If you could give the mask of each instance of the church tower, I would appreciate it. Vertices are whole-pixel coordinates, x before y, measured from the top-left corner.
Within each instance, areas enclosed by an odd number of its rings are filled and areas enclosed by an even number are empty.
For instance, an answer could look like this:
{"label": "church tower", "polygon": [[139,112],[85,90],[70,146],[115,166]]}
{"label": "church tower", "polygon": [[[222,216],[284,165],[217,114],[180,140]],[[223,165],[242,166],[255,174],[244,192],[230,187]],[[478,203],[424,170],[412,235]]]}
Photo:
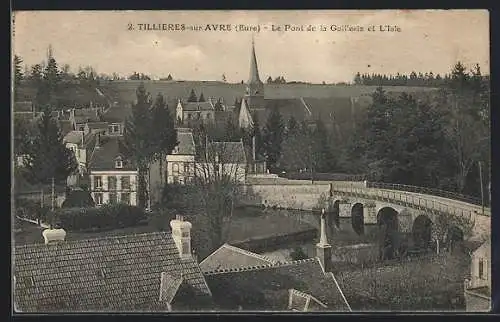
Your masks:
{"label": "church tower", "polygon": [[244,98],[246,100],[247,104],[251,111],[258,109],[265,109],[264,98],[264,85],[259,76],[257,61],[256,57],[255,50],[254,40],[252,39],[251,57],[250,66],[250,72],[249,79],[247,83],[246,90]]}

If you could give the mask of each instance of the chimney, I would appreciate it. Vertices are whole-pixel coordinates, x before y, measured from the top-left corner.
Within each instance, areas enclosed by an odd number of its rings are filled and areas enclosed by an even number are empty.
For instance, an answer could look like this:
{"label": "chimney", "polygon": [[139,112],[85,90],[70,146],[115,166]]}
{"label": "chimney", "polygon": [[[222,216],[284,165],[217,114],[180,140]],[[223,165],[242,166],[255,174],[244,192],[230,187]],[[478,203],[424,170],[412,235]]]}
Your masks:
{"label": "chimney", "polygon": [[192,258],[191,249],[191,231],[192,225],[190,222],[184,221],[183,216],[177,215],[175,219],[170,222],[170,224],[172,231],[172,236],[177,247],[179,252],[180,257],[183,259]]}
{"label": "chimney", "polygon": [[43,236],[45,241],[45,244],[53,243],[63,241],[65,240],[66,234],[65,230],[61,228],[57,229],[52,229],[48,228],[50,229],[45,229],[42,233]]}
{"label": "chimney", "polygon": [[317,252],[317,256],[319,259],[325,272],[331,272],[332,264],[331,256],[332,258],[331,250],[332,246],[328,243],[326,231],[326,220],[325,209],[322,209],[321,214],[320,240],[318,244],[316,244]]}

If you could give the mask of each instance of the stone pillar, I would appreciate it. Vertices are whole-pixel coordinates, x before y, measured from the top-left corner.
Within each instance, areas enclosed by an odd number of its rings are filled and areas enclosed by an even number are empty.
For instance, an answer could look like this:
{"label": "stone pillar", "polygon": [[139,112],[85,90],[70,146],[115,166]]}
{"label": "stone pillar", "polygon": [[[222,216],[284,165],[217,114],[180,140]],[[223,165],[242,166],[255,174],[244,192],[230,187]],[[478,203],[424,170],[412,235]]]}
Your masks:
{"label": "stone pillar", "polygon": [[326,218],[325,211],[326,210],[322,209],[321,217],[320,234],[320,242],[316,245],[317,251],[317,255],[323,267],[325,272],[330,272],[332,267],[332,246],[328,243],[326,229]]}

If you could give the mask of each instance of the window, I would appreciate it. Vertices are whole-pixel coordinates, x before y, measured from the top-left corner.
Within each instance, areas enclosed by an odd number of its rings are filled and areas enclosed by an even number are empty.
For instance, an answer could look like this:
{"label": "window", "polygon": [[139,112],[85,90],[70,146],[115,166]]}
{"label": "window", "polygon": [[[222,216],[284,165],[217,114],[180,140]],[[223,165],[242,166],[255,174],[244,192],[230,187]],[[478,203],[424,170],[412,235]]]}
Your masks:
{"label": "window", "polygon": [[94,189],[102,189],[102,177],[100,176],[95,176],[94,179]]}
{"label": "window", "polygon": [[116,176],[109,176],[108,179],[108,190],[116,190],[117,188],[117,180]]}
{"label": "window", "polygon": [[184,175],[190,175],[190,167],[189,163],[184,163]]}
{"label": "window", "polygon": [[207,113],[206,115],[206,119],[210,119],[211,117],[210,113]]}
{"label": "window", "polygon": [[172,168],[173,176],[178,176],[179,174],[179,165],[177,163],[173,163]]}
{"label": "window", "polygon": [[121,193],[121,203],[128,204],[129,206],[130,202],[130,193]]}
{"label": "window", "polygon": [[80,126],[78,130],[80,131],[84,131],[85,127],[84,126]]}
{"label": "window", "polygon": [[117,202],[117,194],[113,192],[114,193],[110,193],[109,196],[109,204],[116,204]]}
{"label": "window", "polygon": [[113,125],[112,128],[113,133],[119,133],[120,131],[120,126],[118,125]]}
{"label": "window", "polygon": [[121,179],[121,189],[124,190],[129,190],[131,189],[130,178],[129,176],[122,176]]}
{"label": "window", "polygon": [[101,193],[94,193],[94,201],[96,205],[102,205],[103,201],[103,194]]}
{"label": "window", "polygon": [[479,261],[479,268],[478,270],[479,274],[479,278],[481,279],[485,279],[484,268],[484,262],[483,258],[480,258]]}
{"label": "window", "polygon": [[123,163],[122,159],[118,159],[116,160],[115,161],[115,168],[119,169],[123,168]]}
{"label": "window", "polygon": [[190,118],[191,120],[192,115],[191,117],[191,113],[188,113],[187,115],[189,120]]}

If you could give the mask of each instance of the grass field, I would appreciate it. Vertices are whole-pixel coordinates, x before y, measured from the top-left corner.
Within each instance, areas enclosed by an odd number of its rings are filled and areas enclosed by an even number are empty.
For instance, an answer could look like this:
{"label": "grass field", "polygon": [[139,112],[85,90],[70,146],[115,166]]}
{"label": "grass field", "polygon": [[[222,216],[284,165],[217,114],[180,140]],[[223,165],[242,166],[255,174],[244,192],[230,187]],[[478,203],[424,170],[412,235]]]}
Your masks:
{"label": "grass field", "polygon": [[[213,81],[143,81],[146,89],[154,96],[161,92],[170,101],[180,98],[187,98],[193,88],[198,96],[202,91],[205,98],[214,97],[219,98],[223,98],[227,104],[232,104],[236,98],[241,98],[245,92],[245,84],[232,84]],[[310,97],[318,98],[341,97],[354,97],[371,94],[375,90],[376,86],[345,85],[317,84],[265,84],[265,97],[270,99]],[[116,94],[122,99],[126,101],[133,101],[136,97],[136,89],[142,81],[115,81],[100,85],[104,89]],[[406,92],[410,93],[428,91],[433,88],[396,86],[383,87],[389,92]]]}

